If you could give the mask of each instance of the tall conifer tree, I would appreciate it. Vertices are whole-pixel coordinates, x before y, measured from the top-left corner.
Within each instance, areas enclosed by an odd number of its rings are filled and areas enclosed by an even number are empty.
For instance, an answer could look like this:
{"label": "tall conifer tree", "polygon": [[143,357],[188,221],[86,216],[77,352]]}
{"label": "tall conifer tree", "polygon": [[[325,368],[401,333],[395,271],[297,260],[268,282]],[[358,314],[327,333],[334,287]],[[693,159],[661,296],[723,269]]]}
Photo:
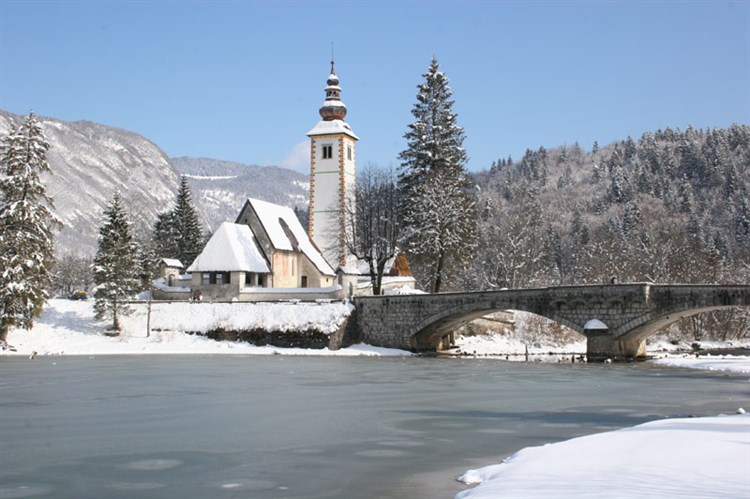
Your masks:
{"label": "tall conifer tree", "polygon": [[204,241],[201,224],[198,214],[192,202],[187,177],[183,174],[173,210],[160,214],[154,228],[154,237],[157,257],[166,258],[172,258],[180,260],[186,268],[191,264],[203,249]]}
{"label": "tall conifer tree", "polygon": [[94,280],[97,286],[95,294],[95,306],[96,318],[100,320],[111,317],[113,321],[112,330],[117,334],[120,329],[119,317],[128,313],[129,309],[124,302],[135,294],[139,287],[138,247],[133,238],[131,224],[122,205],[120,194],[116,192],[111,204],[104,213],[105,221],[99,232],[99,243],[93,266]]}
{"label": "tall conifer tree", "polygon": [[452,110],[452,94],[446,75],[440,71],[437,60],[433,58],[422,83],[418,86],[417,101],[412,110],[415,119],[404,136],[407,140],[407,148],[399,156],[402,162],[399,174],[399,209],[403,225],[404,243],[414,267],[433,292],[439,292],[450,272],[461,268],[470,258],[476,243],[476,205],[469,189],[471,184],[465,168],[467,154],[463,148],[464,130],[456,124],[456,115]]}
{"label": "tall conifer tree", "polygon": [[33,325],[33,319],[41,313],[51,279],[50,269],[54,263],[54,230],[60,223],[51,210],[52,202],[40,180],[41,173],[50,171],[46,156],[50,145],[45,139],[40,123],[31,113],[19,126],[13,128],[0,145],[0,258],[0,343],[4,346],[11,325],[30,329]]}

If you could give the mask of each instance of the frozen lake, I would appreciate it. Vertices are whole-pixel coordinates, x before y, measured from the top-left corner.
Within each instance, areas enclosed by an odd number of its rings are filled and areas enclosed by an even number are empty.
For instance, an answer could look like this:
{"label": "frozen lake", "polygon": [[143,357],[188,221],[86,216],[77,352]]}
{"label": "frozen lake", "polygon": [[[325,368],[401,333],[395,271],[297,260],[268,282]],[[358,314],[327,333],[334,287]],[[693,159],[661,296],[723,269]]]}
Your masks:
{"label": "frozen lake", "polygon": [[132,356],[0,358],[0,498],[20,497],[121,498],[450,498],[466,487],[453,480],[465,470],[496,462],[521,448],[636,424],[668,416],[709,415],[734,412],[747,398],[747,375],[731,375],[643,365],[530,364],[489,359],[423,358],[356,358],[201,356]]}

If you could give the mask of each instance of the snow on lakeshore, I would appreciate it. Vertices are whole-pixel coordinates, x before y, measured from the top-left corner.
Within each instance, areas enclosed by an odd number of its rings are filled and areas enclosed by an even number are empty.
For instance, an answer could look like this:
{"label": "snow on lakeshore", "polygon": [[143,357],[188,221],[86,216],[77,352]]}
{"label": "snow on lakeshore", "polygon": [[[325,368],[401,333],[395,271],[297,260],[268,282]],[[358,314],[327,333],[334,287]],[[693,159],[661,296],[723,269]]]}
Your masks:
{"label": "snow on lakeshore", "polygon": [[[151,310],[151,330],[155,330],[205,333],[219,328],[234,331],[260,329],[271,331],[303,331],[313,329],[329,334],[334,333],[350,314],[353,308],[351,304],[340,302],[302,303],[255,303],[249,302],[227,303],[193,302],[153,302]],[[145,335],[147,321],[146,303],[138,304],[136,313],[120,318],[124,335]]]}
{"label": "snow on lakeshore", "polygon": [[145,303],[135,314],[123,318],[123,331],[117,338],[104,335],[111,322],[98,322],[94,320],[93,301],[74,301],[53,298],[45,307],[41,317],[37,319],[32,330],[12,329],[7,340],[17,351],[0,351],[4,355],[76,355],[141,354],[213,354],[353,356],[375,356],[412,355],[408,352],[360,344],[339,350],[286,348],[267,346],[256,346],[242,342],[215,341],[201,336],[186,334],[182,331],[206,331],[218,325],[227,328],[265,328],[282,331],[327,326],[326,333],[336,330],[350,312],[349,306],[342,303],[298,304],[282,303],[240,308],[248,313],[238,314],[238,304],[179,303],[165,309],[165,304],[154,303],[152,310],[152,331],[150,337],[146,337]]}
{"label": "snow on lakeshore", "polygon": [[456,499],[515,498],[521,497],[529,499],[554,497],[560,499],[586,497],[609,498],[644,497],[660,498],[669,497],[694,498],[750,498],[750,414],[739,414],[730,416],[660,420],[617,431],[602,433],[538,447],[525,448],[499,464],[468,471],[458,479],[464,483],[481,485],[456,495]]}
{"label": "snow on lakeshore", "polygon": [[575,354],[580,355],[586,353],[586,342],[585,338],[575,342],[562,345],[543,343],[533,343],[529,345],[522,340],[506,335],[496,334],[485,336],[457,336],[456,343],[459,347],[459,352],[467,355],[484,356],[503,356],[508,355],[521,356],[527,353],[531,355],[566,355]]}
{"label": "snow on lakeshore", "polygon": [[712,355],[702,355],[699,357],[692,355],[682,354],[684,355],[669,355],[662,358],[649,360],[649,362],[658,365],[673,367],[678,367],[727,372],[746,373],[750,373],[750,356]]}

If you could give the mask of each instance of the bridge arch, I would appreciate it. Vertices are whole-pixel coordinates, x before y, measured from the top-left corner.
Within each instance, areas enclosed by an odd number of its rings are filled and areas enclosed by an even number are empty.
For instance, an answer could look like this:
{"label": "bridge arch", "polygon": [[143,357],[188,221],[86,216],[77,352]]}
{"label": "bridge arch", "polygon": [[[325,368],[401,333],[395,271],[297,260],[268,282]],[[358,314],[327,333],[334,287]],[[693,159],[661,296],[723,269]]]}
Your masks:
{"label": "bridge arch", "polygon": [[[642,353],[645,338],[660,329],[684,317],[732,306],[750,306],[750,285],[659,285],[648,283],[611,285],[574,286],[534,289],[502,290],[478,292],[355,298],[361,340],[375,345],[419,351],[436,350],[444,337],[471,320],[497,311],[508,310],[524,311],[544,317],[587,336],[587,351],[590,359],[618,356],[635,356]],[[610,327],[609,331],[584,332],[584,324],[592,319],[598,319]]]}
{"label": "bridge arch", "polygon": [[735,307],[732,305],[721,306],[703,307],[672,312],[665,313],[648,319],[644,321],[633,321],[633,323],[624,325],[619,328],[622,332],[619,336],[620,339],[627,342],[642,341],[666,327],[682,319],[705,313]]}
{"label": "bridge arch", "polygon": [[[542,317],[566,327],[580,334],[584,332],[583,324],[559,313],[560,307],[548,307],[540,306],[536,300],[518,299],[511,293],[504,295],[504,291],[499,292],[459,294],[471,298],[467,300],[460,300],[445,307],[440,308],[433,313],[421,318],[417,323],[409,326],[408,334],[411,339],[411,348],[416,351],[430,351],[439,349],[444,338],[472,320],[497,312],[512,310],[525,312]],[[585,309],[588,303],[583,300],[575,300],[575,310]],[[557,305],[565,304],[564,300],[556,300]],[[536,290],[522,290],[532,293]],[[449,295],[435,295],[439,296],[451,296]]]}
{"label": "bridge arch", "polygon": [[504,308],[494,308],[492,309],[479,309],[469,312],[462,310],[448,310],[440,317],[434,317],[425,320],[415,326],[409,334],[412,339],[412,348],[416,351],[430,351],[443,349],[444,339],[464,325],[472,321],[493,313],[509,311],[517,311],[529,313],[552,321],[583,335],[583,328],[561,317],[544,315],[527,310]]}

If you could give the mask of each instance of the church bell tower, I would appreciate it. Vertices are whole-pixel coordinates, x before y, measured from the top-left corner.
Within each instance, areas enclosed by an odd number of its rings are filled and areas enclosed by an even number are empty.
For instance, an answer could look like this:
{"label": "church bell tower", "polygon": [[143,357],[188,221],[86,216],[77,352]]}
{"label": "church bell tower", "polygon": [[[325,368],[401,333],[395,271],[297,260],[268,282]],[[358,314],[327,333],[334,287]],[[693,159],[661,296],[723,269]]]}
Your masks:
{"label": "church bell tower", "polygon": [[333,60],[331,63],[331,70],[325,90],[325,101],[318,111],[322,119],[307,134],[311,139],[310,164],[309,235],[335,270],[339,265],[346,266],[352,259],[345,246],[347,226],[353,222],[347,219],[347,211],[354,213],[355,200],[356,142],[358,138],[344,119],[347,113],[347,109],[340,97],[341,90],[338,77],[335,73]]}

